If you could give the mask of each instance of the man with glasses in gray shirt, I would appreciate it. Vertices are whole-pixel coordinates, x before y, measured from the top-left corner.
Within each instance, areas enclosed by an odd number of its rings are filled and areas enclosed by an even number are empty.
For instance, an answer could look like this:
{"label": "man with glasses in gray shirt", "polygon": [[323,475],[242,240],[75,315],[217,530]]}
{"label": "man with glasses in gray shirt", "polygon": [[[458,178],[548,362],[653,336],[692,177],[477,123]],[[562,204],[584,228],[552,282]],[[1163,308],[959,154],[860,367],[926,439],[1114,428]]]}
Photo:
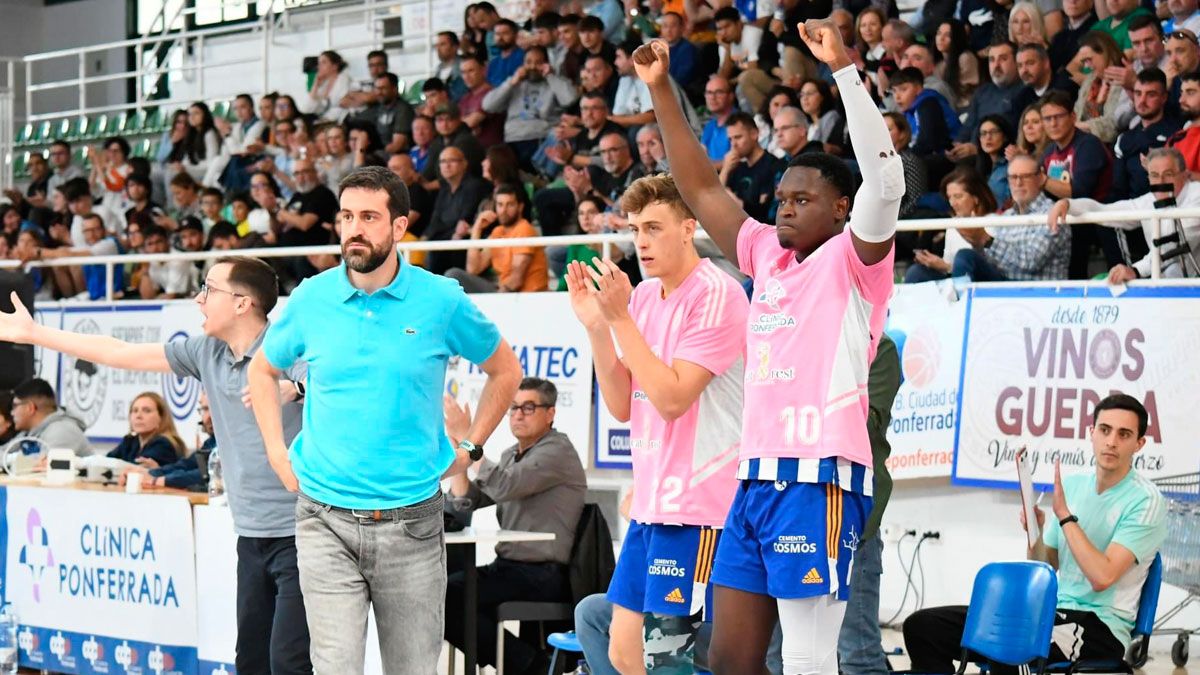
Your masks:
{"label": "man with glasses in gray shirt", "polygon": [[[502,603],[513,601],[538,602],[571,602],[568,566],[587,491],[586,477],[579,455],[568,437],[553,428],[558,393],[552,381],[527,376],[520,383],[509,412],[509,426],[518,443],[503,451],[498,463],[482,458],[471,471],[451,477],[446,503],[449,512],[466,516],[479,509],[495,505],[501,529],[555,533],[554,541],[501,543],[496,546],[497,560],[479,570],[477,637],[481,665],[495,664],[496,650],[495,608]],[[506,673],[545,673],[549,667],[548,660],[538,645],[507,634],[504,648]],[[460,612],[464,602],[464,572],[451,569],[447,587],[446,614],[446,640],[461,650],[466,643]],[[470,412],[447,397],[444,404],[447,433],[455,443],[467,436],[471,421]]]}
{"label": "man with glasses in gray shirt", "polygon": [[[0,340],[35,345],[113,368],[166,373],[199,379],[208,394],[230,508],[238,537],[236,669],[242,675],[287,675],[312,673],[306,617],[298,577],[295,542],[295,495],[287,491],[271,468],[253,412],[248,408],[247,369],[269,326],[267,316],[278,300],[278,281],[271,267],[257,258],[231,257],[216,261],[195,299],[204,316],[204,334],[166,343],[133,344],[103,335],[73,333],[37,324],[14,294],[14,313],[0,313]],[[300,430],[302,406],[299,401],[307,366],[297,362],[280,383],[285,437],[290,441]]]}

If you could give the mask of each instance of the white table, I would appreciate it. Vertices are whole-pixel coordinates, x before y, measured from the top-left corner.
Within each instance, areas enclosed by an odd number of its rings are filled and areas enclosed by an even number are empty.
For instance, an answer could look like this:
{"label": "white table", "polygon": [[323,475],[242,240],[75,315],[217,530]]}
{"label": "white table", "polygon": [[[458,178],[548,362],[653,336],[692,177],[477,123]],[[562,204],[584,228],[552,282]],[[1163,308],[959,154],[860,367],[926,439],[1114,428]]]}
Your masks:
{"label": "white table", "polygon": [[462,531],[445,533],[446,545],[479,544],[490,544],[524,542],[551,541],[557,537],[554,533],[533,532],[510,530],[477,530],[469,526]]}
{"label": "white table", "polygon": [[458,532],[446,532],[445,537],[446,546],[465,546],[464,569],[464,632],[466,639],[464,650],[465,673],[475,673],[477,664],[477,592],[476,544],[490,544],[524,542],[551,541],[556,538],[556,534],[550,533],[504,530],[479,530],[470,527]]}

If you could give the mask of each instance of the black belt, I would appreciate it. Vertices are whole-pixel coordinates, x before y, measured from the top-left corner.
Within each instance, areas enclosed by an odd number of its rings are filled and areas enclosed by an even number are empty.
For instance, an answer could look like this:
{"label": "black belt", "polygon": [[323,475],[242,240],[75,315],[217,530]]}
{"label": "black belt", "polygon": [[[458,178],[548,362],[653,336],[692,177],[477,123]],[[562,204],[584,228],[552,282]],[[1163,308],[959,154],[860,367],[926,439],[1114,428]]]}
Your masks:
{"label": "black belt", "polygon": [[439,490],[435,495],[415,504],[389,509],[356,509],[340,507],[323,503],[301,493],[300,497],[328,511],[349,515],[357,520],[376,521],[402,521],[413,520],[432,516],[443,512],[443,495]]}

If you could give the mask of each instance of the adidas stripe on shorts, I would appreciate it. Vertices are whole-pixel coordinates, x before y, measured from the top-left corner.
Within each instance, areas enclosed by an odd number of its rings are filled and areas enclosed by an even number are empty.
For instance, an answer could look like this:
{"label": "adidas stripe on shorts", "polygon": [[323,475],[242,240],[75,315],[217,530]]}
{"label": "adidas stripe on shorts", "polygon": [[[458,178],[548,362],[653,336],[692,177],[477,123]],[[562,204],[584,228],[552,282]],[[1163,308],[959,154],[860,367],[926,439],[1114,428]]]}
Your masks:
{"label": "adidas stripe on shorts", "polygon": [[691,616],[712,605],[710,577],[721,531],[710,527],[654,524],[644,524],[632,521],[627,532],[607,595],[610,601],[632,611],[678,616]]}
{"label": "adidas stripe on shorts", "polygon": [[791,481],[743,480],[740,484],[719,545],[713,579],[715,584],[781,599],[792,599],[834,594],[841,601],[849,597],[853,557],[872,504],[870,497],[843,489],[832,483],[807,483]]}

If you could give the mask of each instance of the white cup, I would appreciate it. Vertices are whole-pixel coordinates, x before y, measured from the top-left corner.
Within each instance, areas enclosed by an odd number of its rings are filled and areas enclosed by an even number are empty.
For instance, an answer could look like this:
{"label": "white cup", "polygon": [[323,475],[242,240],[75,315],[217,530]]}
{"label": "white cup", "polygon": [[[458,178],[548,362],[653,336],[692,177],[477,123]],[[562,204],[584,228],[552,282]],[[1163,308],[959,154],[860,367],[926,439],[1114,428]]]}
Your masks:
{"label": "white cup", "polygon": [[126,493],[131,494],[136,494],[141,493],[144,474],[137,472],[131,472],[126,475]]}

